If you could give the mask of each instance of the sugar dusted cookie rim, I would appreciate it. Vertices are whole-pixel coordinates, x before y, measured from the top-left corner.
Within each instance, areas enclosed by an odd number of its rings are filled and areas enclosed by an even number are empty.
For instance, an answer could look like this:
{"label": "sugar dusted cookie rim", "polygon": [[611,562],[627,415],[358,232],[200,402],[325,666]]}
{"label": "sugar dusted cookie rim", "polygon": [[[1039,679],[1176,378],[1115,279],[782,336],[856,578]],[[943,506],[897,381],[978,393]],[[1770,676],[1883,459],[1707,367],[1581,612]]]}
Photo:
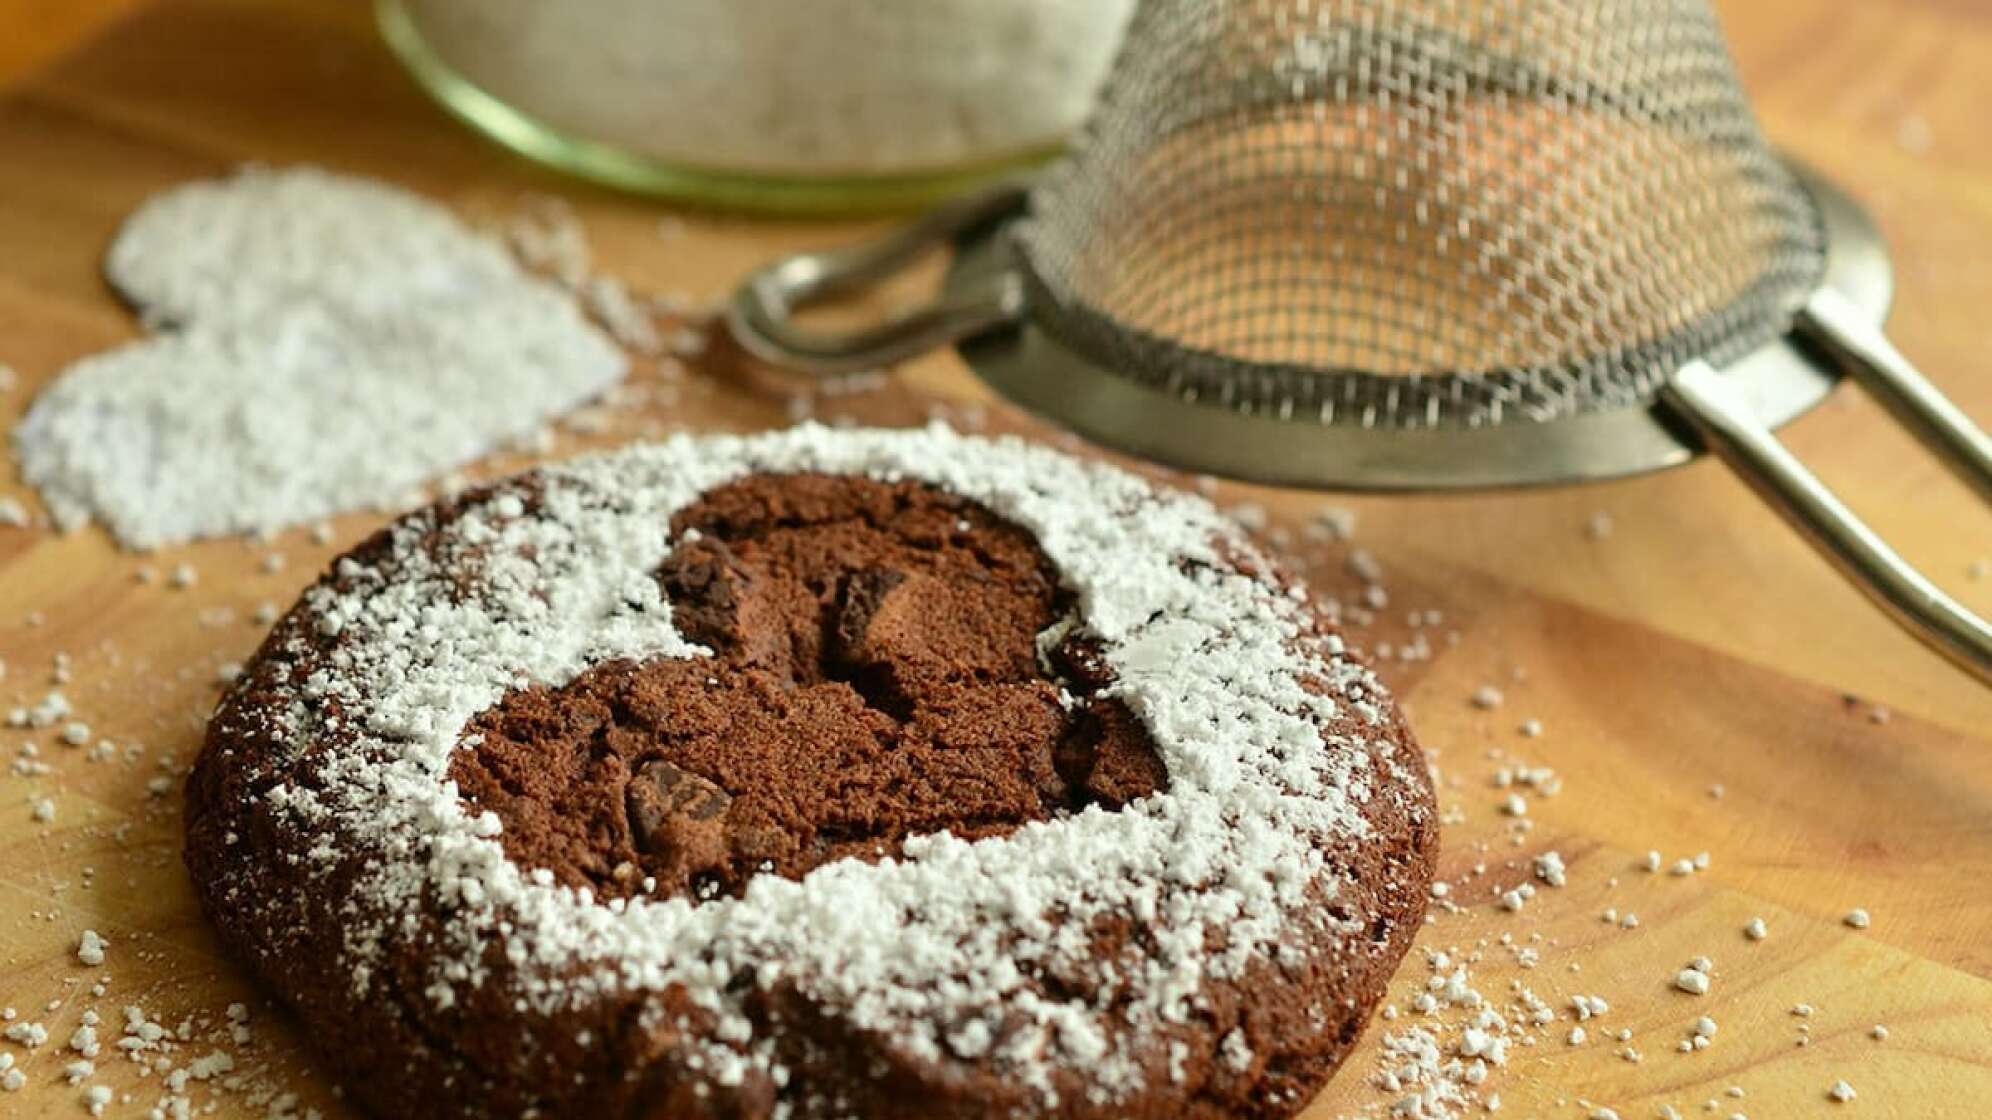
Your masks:
{"label": "sugar dusted cookie rim", "polygon": [[[434,952],[426,998],[445,1008],[490,976],[482,962],[501,922],[519,996],[546,1012],[619,991],[679,989],[715,1019],[694,1063],[717,1085],[737,1085],[753,1070],[784,1079],[772,1042],[758,1037],[727,982],[739,974],[794,986],[856,1028],[880,1032],[921,1060],[994,1060],[1048,1097],[1058,1069],[1082,1070],[1097,1093],[1131,1092],[1143,1079],[1142,1038],[1189,1015],[1205,979],[1234,978],[1291,942],[1297,920],[1357,936],[1364,916],[1330,917],[1320,904],[1337,886],[1323,849],[1365,839],[1364,803],[1403,784],[1381,771],[1390,719],[1380,686],[1328,636],[1316,634],[1297,595],[1234,565],[1257,552],[1204,501],[1018,440],[963,437],[944,429],[840,432],[809,426],[753,437],[684,437],[546,468],[514,480],[443,523],[427,510],[393,525],[386,560],[368,567],[342,560],[339,578],[308,591],[302,615],[334,654],[293,696],[274,733],[294,776],[264,793],[267,807],[305,835],[338,838],[316,853],[329,870],[368,845],[376,861],[347,895],[346,955],[356,986],[366,989],[403,913],[442,901],[445,949]],[[796,882],[763,875],[738,900],[598,900],[506,859],[495,815],[469,816],[444,776],[468,720],[520,684],[562,685],[603,659],[703,656],[674,631],[653,573],[671,549],[670,517],[716,486],[747,475],[798,471],[920,480],[975,501],[1030,531],[1077,598],[1079,621],[1098,637],[1119,680],[1109,688],[1147,727],[1170,775],[1170,789],[1111,813],[1097,807],[970,844],[942,834],[908,840],[903,860],[829,863]],[[1025,981],[1034,965],[1083,961],[1087,921],[1117,913],[1152,919],[1153,944],[1114,964],[1095,1005],[1046,997]],[[1323,734],[1329,721],[1349,722],[1376,732],[1363,742]],[[320,721],[329,701],[341,707],[348,727],[336,737]],[[1214,929],[1228,949],[1206,951]]]}

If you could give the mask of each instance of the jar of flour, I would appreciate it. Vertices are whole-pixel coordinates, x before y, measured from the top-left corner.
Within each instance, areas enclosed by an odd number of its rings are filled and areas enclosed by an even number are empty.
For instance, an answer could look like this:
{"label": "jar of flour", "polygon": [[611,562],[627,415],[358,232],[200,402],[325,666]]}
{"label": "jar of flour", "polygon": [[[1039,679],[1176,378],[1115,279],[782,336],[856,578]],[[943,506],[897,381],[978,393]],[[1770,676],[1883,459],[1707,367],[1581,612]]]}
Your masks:
{"label": "jar of flour", "polygon": [[920,203],[1049,155],[1084,117],[1135,0],[538,0],[380,0],[382,32],[420,82],[458,115],[500,142],[538,159],[614,185],[696,201],[776,211],[880,210]]}

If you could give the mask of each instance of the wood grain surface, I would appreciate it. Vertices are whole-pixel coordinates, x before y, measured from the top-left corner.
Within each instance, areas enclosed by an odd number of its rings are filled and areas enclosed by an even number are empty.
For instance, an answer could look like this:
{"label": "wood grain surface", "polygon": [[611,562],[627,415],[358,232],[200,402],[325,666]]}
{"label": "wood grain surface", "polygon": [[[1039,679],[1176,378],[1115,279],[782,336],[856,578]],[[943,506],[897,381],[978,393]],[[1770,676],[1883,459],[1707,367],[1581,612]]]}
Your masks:
{"label": "wood grain surface", "polygon": [[[1378,1086],[1379,1040],[1412,1025],[1437,952],[1470,965],[1475,987],[1504,1012],[1522,985],[1554,1007],[1558,1018],[1487,1080],[1509,1116],[1649,1118],[1669,1104],[1684,1116],[1972,1118],[1992,1115],[1992,696],[1899,634],[1718,466],[1705,462],[1659,476],[1555,492],[1436,498],[1329,497],[1225,485],[1219,501],[1260,504],[1289,529],[1331,503],[1357,515],[1355,542],[1299,546],[1295,560],[1349,603],[1358,641],[1389,652],[1382,665],[1444,777],[1448,897],[1392,991],[1396,1021],[1379,1023],[1308,1117],[1386,1115],[1397,1095]],[[158,1058],[175,1067],[222,1049],[236,1068],[186,1090],[193,1107],[235,1117],[307,1108],[349,1114],[288,1020],[263,1002],[207,934],[179,865],[179,790],[224,669],[258,643],[257,606],[286,604],[331,556],[383,520],[374,512],[338,519],[324,544],[302,529],[265,544],[229,539],[142,557],[117,552],[101,533],[0,527],[0,709],[38,702],[59,675],[92,744],[69,748],[50,730],[0,729],[0,765],[13,767],[31,745],[48,773],[0,772],[0,1003],[52,1036],[39,1048],[0,1041],[27,1084],[0,1097],[0,1116],[83,1115],[84,1088],[63,1081],[71,1032],[95,1009],[108,1043],[130,1005],[187,1036]],[[571,200],[587,224],[599,266],[643,291],[711,300],[771,252],[842,241],[856,226],[770,223],[684,213],[582,187],[520,162],[457,128],[415,90],[378,45],[359,3],[208,1],[149,5],[0,97],[0,357],[19,377],[0,397],[0,424],[10,425],[65,363],[136,333],[99,276],[100,254],[121,217],[152,190],[249,160],[314,163],[383,176],[493,220],[544,194]],[[1850,5],[1831,0],[1730,1],[1723,9],[1751,94],[1776,142],[1837,178],[1874,211],[1899,263],[1895,340],[1971,413],[1992,419],[1992,128],[1992,7],[1976,0]],[[1878,529],[1975,610],[1991,612],[1992,518],[1858,392],[1848,387],[1784,434]],[[615,411],[606,433],[557,432],[553,455],[669,430],[749,429],[785,423],[787,393],[716,359],[678,378],[640,362],[647,404]],[[914,362],[887,389],[817,402],[817,414],[891,424],[986,407],[994,426],[1050,434],[988,398],[951,356]],[[64,35],[125,4],[51,5],[0,6],[0,68],[47,56]],[[168,1076],[105,1047],[88,1082],[115,1090],[106,1115],[144,1115],[169,1093]],[[1521,764],[1554,768],[1562,790],[1504,816],[1496,771]],[[1496,902],[1546,849],[1563,855],[1570,880],[1511,913]],[[1388,603],[1370,611],[1348,557],[1359,546],[1381,564]],[[1699,998],[1673,989],[1675,971],[1696,955],[1715,960],[1714,988]],[[1569,1045],[1572,994],[1603,996],[1612,1008]],[[1649,849],[1671,861],[1708,852],[1707,870],[1685,877],[1639,870]],[[111,942],[105,965],[86,968],[74,951],[86,927]],[[1700,1014],[1721,1027],[1707,1050],[1676,1051]],[[8,463],[0,493],[40,510]],[[247,1005],[247,1037],[237,1037],[223,1009]],[[1468,700],[1484,684],[1506,696],[1491,710]],[[1826,1098],[1836,1078],[1859,1092],[1847,1105]],[[478,467],[496,473],[529,461],[507,454]],[[1841,921],[1856,906],[1873,916],[1865,931]],[[1745,938],[1750,918],[1765,919],[1768,939]]]}

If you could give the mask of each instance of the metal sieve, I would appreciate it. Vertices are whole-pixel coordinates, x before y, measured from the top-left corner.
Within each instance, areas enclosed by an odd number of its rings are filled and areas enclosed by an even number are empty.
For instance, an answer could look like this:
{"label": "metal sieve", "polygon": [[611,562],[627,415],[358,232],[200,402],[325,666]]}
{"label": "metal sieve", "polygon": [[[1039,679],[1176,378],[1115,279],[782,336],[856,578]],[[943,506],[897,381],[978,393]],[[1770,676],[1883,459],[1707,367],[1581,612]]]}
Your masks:
{"label": "metal sieve", "polygon": [[[1879,329],[1891,292],[1891,269],[1876,229],[1845,195],[1769,149],[1749,109],[1715,18],[1703,0],[1146,0],[1137,11],[1094,112],[1066,158],[1039,177],[956,201],[875,244],[784,259],[750,276],[735,298],[729,325],[747,351],[821,377],[876,367],[949,343],[1001,393],[1100,442],[1185,468],[1280,484],[1383,489],[1512,486],[1604,478],[1670,466],[1712,449],[1900,622],[1975,673],[1992,680],[1992,630],[1902,561],[1770,435],[1851,373],[1988,501],[1992,501],[1992,442],[1895,351]],[[870,285],[946,242],[958,249],[940,301],[851,334],[810,331],[791,321],[797,308]]]}

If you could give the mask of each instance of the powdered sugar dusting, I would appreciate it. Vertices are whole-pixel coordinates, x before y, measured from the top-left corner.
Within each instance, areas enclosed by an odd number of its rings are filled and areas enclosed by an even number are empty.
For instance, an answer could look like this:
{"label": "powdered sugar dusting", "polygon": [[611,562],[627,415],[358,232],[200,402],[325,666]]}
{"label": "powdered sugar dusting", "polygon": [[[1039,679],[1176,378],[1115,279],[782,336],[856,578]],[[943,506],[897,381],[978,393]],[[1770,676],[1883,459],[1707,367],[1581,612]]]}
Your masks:
{"label": "powdered sugar dusting", "polygon": [[79,361],[40,397],[15,434],[23,469],[64,527],[100,519],[129,547],[147,548],[205,536],[269,529],[397,499],[433,476],[539,427],[620,381],[626,360],[557,286],[530,277],[495,243],[473,234],[443,208],[388,186],[306,168],[277,171],[250,168],[229,179],[181,186],[146,204],[127,223],[108,254],[107,274],[152,323],[177,328]]}
{"label": "powdered sugar dusting", "polygon": [[[378,851],[323,852],[324,868],[368,866],[347,897],[349,963],[361,988],[405,912],[431,891],[451,906],[426,995],[443,1006],[488,977],[480,961],[502,922],[523,1000],[548,1012],[613,991],[681,989],[715,1021],[689,1065],[722,1086],[756,1073],[786,1077],[728,981],[793,985],[816,1004],[926,1060],[994,1056],[1049,1100],[1055,1069],[1079,1070],[1107,1100],[1143,1083],[1142,1041],[1191,1015],[1203,979],[1232,977],[1286,943],[1299,923],[1355,931],[1366,917],[1332,918],[1320,904],[1326,846],[1364,836],[1363,803],[1406,776],[1386,773],[1386,743],[1323,737],[1336,716],[1380,723],[1381,690],[1280,586],[1241,573],[1230,558],[1257,554],[1207,503],[1021,442],[969,439],[945,430],[837,432],[811,426],[765,436],[684,438],[551,468],[517,482],[446,525],[423,512],[393,526],[390,559],[308,592],[293,652],[336,634],[334,665],[308,680],[281,732],[292,780],[269,789],[266,807],[308,835],[336,834]],[[467,722],[522,682],[557,687],[604,659],[706,656],[677,633],[652,573],[671,550],[670,517],[707,491],[748,474],[819,472],[926,481],[981,503],[1032,532],[1079,601],[1077,621],[1099,639],[1119,680],[1109,689],[1145,723],[1169,772],[1169,789],[1111,813],[1096,806],[972,844],[942,833],[908,840],[901,860],[828,863],[797,881],[762,875],[739,898],[599,901],[508,861],[492,814],[468,815],[444,775]],[[1153,944],[1129,945],[1117,960],[1088,963],[1087,923],[1116,913],[1155,916]],[[1027,982],[1038,966],[1099,968],[1098,995],[1057,999]],[[356,742],[333,734],[328,710],[361,729]]]}

